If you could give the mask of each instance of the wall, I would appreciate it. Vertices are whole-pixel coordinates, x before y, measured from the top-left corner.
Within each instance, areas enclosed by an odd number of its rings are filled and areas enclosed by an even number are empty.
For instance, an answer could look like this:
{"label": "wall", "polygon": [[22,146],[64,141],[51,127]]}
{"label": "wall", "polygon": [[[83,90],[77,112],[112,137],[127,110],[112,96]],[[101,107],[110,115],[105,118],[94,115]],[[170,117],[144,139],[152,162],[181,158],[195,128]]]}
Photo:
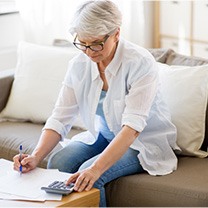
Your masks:
{"label": "wall", "polygon": [[0,71],[7,69],[14,68],[16,65],[17,56],[16,54],[17,46],[19,41],[24,39],[22,23],[21,22],[19,13],[14,13],[10,14],[0,15]]}

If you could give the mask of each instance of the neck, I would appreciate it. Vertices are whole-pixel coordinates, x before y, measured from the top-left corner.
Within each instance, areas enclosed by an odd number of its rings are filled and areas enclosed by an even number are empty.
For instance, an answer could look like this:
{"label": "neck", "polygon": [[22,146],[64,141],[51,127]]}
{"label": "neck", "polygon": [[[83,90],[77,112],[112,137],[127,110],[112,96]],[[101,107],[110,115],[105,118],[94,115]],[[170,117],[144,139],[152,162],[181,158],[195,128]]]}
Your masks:
{"label": "neck", "polygon": [[115,54],[117,46],[117,42],[115,45],[115,46],[108,57],[104,60],[97,63],[98,67],[100,73],[104,74],[105,72],[106,67],[109,65],[113,58]]}
{"label": "neck", "polygon": [[102,74],[105,74],[105,69],[104,70],[100,70],[98,71]]}

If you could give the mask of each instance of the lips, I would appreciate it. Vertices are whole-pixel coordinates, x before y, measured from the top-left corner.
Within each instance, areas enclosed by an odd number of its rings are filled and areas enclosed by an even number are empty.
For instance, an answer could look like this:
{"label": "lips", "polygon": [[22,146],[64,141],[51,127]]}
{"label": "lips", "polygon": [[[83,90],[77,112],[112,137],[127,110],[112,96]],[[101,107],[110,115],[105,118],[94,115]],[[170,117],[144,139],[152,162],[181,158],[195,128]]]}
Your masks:
{"label": "lips", "polygon": [[91,56],[90,58],[94,59],[100,56]]}

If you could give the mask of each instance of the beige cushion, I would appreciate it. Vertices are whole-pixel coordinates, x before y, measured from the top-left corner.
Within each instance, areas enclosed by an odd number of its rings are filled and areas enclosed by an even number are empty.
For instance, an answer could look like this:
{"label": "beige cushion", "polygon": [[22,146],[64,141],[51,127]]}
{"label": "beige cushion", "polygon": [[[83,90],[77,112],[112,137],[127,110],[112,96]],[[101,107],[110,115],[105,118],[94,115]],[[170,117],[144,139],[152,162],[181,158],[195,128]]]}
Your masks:
{"label": "beige cushion", "polygon": [[151,176],[146,173],[132,175],[130,176],[122,177],[113,181],[107,185],[106,189],[107,205],[111,207],[208,207],[208,203],[207,182],[206,176],[208,175],[208,159],[203,159],[192,157],[179,157],[178,169],[172,173],[164,176]]}
{"label": "beige cushion", "polygon": [[205,123],[207,103],[208,91],[208,65],[192,67],[178,66],[170,66],[158,63],[161,69],[162,87],[164,98],[169,106],[173,122],[177,128],[177,142],[179,146],[182,150],[182,154],[202,157],[206,157],[208,153],[205,151],[200,150],[201,147],[204,140],[205,132]]}
{"label": "beige cushion", "polygon": [[155,48],[151,48],[149,49],[148,49],[150,53],[154,56],[155,60],[162,63],[166,63],[167,59],[171,53],[173,53],[175,52],[171,49]]}
{"label": "beige cushion", "polygon": [[166,60],[166,64],[170,65],[174,65],[189,66],[193,66],[204,65],[208,64],[208,60],[206,59],[205,59],[198,57],[182,55],[177,53],[170,53]]}
{"label": "beige cushion", "polygon": [[25,42],[20,42],[18,50],[18,63],[15,72],[15,76],[9,99],[5,109],[1,113],[1,118],[8,119],[12,119],[22,121],[31,121],[37,123],[44,123],[50,115],[57,99],[59,91],[61,87],[67,68],[69,60],[76,55],[78,50],[75,49],[54,47],[37,45]]}
{"label": "beige cushion", "polygon": [[[21,144],[23,145],[24,153],[26,153],[31,154],[38,142],[41,132],[43,125],[39,124],[36,124],[28,122],[20,123],[22,122],[1,122],[0,125],[0,144],[1,142],[0,151],[0,158],[4,158],[11,161],[14,156],[14,155],[18,154],[19,146]],[[47,161],[51,154],[58,150],[59,150],[63,147],[59,143],[52,151],[38,166],[46,168]],[[67,137],[68,138],[70,138],[75,135],[81,132],[80,130],[74,129],[72,128],[69,133]]]}

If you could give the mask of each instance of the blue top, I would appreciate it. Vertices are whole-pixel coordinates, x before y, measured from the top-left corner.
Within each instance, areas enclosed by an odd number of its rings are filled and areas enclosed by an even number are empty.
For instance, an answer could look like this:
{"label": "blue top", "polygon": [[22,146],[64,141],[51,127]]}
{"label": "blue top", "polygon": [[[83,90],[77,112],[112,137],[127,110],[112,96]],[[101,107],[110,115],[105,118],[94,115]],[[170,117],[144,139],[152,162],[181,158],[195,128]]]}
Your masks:
{"label": "blue top", "polygon": [[97,109],[96,114],[96,121],[94,122],[98,122],[96,124],[97,129],[96,130],[100,132],[103,136],[105,138],[109,141],[111,141],[115,136],[113,132],[111,132],[108,126],[104,115],[103,108],[103,102],[105,98],[107,92],[102,90],[101,93]]}

